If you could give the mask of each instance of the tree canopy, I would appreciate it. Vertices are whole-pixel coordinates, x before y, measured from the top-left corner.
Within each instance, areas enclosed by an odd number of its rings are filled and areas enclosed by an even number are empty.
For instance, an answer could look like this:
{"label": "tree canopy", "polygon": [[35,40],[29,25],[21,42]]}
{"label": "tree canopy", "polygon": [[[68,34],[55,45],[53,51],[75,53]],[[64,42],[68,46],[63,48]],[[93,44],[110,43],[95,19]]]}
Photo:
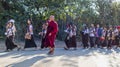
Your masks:
{"label": "tree canopy", "polygon": [[46,22],[50,15],[55,15],[56,21],[58,22],[59,26],[59,32],[57,38],[61,40],[63,40],[65,35],[61,35],[64,33],[65,26],[66,24],[71,22],[77,25],[78,30],[77,33],[78,38],[80,36],[80,32],[82,24],[84,23],[88,24],[88,25],[92,23],[99,24],[103,26],[104,25],[118,25],[120,21],[120,3],[113,0],[0,0],[0,37],[4,37],[5,27],[6,22],[10,19],[15,19],[15,24],[17,28],[17,34],[20,34],[15,36],[21,40],[24,38],[25,30],[26,26],[26,22],[28,18],[30,18],[32,19],[34,28],[35,36],[38,37],[38,32],[40,32],[41,31],[42,23]]}

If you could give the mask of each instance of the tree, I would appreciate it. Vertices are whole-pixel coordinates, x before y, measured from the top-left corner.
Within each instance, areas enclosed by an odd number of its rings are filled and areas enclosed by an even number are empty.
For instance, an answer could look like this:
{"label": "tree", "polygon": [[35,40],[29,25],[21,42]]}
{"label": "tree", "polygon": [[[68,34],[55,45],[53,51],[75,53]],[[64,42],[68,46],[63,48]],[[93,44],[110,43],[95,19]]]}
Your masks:
{"label": "tree", "polygon": [[107,25],[111,24],[114,25],[119,24],[119,18],[120,14],[119,13],[120,9],[119,8],[120,4],[117,2],[112,2],[112,0],[0,0],[0,21],[0,36],[4,36],[5,29],[5,25],[8,20],[12,18],[13,20],[14,18],[16,22],[15,23],[17,27],[17,34],[20,34],[16,36],[18,40],[22,40],[24,39],[24,35],[26,31],[26,22],[28,18],[32,19],[34,28],[35,36],[36,37],[38,37],[38,32],[41,31],[42,24],[48,19],[50,15],[55,15],[56,21],[58,22],[59,26],[59,32],[57,36],[58,39],[63,40],[65,36],[66,35],[63,35],[66,24],[71,22],[75,24],[76,24],[77,28],[78,28],[77,35],[78,39],[80,39],[80,34],[81,28],[83,23],[85,23],[89,25],[92,23],[104,25],[107,24]]}

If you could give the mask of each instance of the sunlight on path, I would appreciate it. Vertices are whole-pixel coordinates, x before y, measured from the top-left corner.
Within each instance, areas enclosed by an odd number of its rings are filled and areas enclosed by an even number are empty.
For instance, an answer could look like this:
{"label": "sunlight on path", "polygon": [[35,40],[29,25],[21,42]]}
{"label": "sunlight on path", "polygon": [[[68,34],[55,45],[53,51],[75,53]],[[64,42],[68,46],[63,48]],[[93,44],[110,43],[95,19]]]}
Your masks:
{"label": "sunlight on path", "polygon": [[75,50],[77,51],[72,50],[68,51],[63,50],[63,49],[58,48],[55,50],[55,54],[51,56],[49,56],[45,53],[47,53],[47,50],[39,51],[41,50],[34,51],[30,50],[29,52],[29,50],[25,51],[21,51],[17,52],[19,51],[6,52],[0,53],[0,67],[120,67],[120,50],[116,49],[118,50],[108,50],[108,51],[100,49],[99,50],[95,49],[91,50],[93,49],[86,50],[82,49]]}

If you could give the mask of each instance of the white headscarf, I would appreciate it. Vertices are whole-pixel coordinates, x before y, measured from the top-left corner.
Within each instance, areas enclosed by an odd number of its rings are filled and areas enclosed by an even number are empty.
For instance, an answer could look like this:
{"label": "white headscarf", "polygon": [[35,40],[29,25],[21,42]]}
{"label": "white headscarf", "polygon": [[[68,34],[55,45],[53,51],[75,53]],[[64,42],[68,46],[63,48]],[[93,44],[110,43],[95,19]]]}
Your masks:
{"label": "white headscarf", "polygon": [[10,19],[9,22],[15,23],[15,20],[14,19]]}

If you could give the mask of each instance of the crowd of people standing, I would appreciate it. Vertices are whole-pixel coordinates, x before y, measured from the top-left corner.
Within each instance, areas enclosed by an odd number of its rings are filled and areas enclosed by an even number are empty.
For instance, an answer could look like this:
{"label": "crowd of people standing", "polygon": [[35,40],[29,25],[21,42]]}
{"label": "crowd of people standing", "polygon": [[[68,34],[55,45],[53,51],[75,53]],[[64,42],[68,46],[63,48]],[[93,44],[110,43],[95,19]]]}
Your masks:
{"label": "crowd of people standing", "polygon": [[104,26],[104,27],[99,25],[98,23],[97,25],[91,24],[91,26],[89,27],[85,24],[84,23],[83,28],[81,32],[82,38],[83,47],[86,48],[97,48],[95,47],[100,48],[106,48],[111,49],[112,47],[116,47],[116,48],[120,47],[119,43],[120,41],[120,27],[118,26],[111,26],[113,25],[108,26]]}

